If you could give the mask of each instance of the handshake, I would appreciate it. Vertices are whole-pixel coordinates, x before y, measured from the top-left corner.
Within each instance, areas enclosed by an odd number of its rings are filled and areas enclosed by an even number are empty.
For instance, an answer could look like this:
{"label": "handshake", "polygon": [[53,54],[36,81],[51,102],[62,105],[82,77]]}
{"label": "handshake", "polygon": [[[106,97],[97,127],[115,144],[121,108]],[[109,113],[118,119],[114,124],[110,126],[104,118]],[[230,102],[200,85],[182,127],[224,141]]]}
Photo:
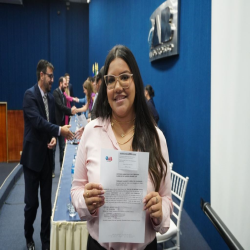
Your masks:
{"label": "handshake", "polygon": [[79,103],[79,98],[75,97],[73,97],[73,101]]}
{"label": "handshake", "polygon": [[70,130],[71,125],[64,125],[66,126],[62,126],[61,129],[61,135],[67,139],[68,140],[72,140],[76,138],[76,139],[80,139],[83,133],[84,129],[84,127],[82,127],[75,132],[77,133],[75,133],[71,131]]}
{"label": "handshake", "polygon": [[75,115],[75,114],[80,112],[74,105],[71,109],[71,114],[74,115]]}

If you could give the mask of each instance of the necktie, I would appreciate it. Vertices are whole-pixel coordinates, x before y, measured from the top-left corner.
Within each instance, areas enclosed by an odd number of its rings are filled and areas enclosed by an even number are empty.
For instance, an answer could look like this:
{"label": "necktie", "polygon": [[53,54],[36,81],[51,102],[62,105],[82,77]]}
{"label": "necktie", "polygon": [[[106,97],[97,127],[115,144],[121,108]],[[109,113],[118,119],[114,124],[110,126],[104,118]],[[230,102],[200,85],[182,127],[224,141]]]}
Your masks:
{"label": "necktie", "polygon": [[47,95],[44,95],[43,98],[44,103],[45,107],[46,114],[47,120],[48,122],[49,120],[49,113],[48,104]]}

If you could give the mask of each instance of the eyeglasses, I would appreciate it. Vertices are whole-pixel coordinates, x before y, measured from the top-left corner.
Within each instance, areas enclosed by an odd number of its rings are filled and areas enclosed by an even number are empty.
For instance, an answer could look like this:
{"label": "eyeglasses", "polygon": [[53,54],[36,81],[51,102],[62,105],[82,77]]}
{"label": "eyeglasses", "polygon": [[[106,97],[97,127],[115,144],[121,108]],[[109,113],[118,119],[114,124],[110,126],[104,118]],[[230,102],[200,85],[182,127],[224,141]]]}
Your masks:
{"label": "eyeglasses", "polygon": [[104,80],[106,85],[109,90],[114,89],[117,81],[118,80],[122,88],[129,88],[129,84],[131,83],[131,79],[133,75],[134,74],[124,73],[117,76],[111,75],[106,75],[104,76]]}
{"label": "eyeglasses", "polygon": [[48,75],[49,78],[52,79],[54,78],[54,75],[53,74],[49,74],[45,72],[42,72],[47,75]]}

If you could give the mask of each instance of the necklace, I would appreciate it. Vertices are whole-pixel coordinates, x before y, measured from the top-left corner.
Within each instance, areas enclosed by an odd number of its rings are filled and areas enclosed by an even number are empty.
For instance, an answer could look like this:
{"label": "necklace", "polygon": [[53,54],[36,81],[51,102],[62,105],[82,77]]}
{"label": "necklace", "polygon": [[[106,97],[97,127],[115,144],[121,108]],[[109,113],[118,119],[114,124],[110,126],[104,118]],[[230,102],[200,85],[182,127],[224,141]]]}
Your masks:
{"label": "necklace", "polygon": [[123,145],[130,141],[133,137],[134,136],[134,132],[133,135],[126,141],[122,143],[117,140],[117,141],[119,145]]}
{"label": "necklace", "polygon": [[[118,134],[123,138],[132,131],[134,130],[135,126],[133,125],[132,129],[131,129],[126,133],[124,133]],[[111,125],[114,130],[113,126],[114,128],[114,123],[112,122],[111,121]],[[117,132],[117,131],[116,130],[116,132]]]}
{"label": "necklace", "polygon": [[118,121],[114,118],[114,115],[111,116],[113,116],[112,119],[117,123],[130,123],[135,121],[135,117],[133,120],[129,121],[122,122]]}

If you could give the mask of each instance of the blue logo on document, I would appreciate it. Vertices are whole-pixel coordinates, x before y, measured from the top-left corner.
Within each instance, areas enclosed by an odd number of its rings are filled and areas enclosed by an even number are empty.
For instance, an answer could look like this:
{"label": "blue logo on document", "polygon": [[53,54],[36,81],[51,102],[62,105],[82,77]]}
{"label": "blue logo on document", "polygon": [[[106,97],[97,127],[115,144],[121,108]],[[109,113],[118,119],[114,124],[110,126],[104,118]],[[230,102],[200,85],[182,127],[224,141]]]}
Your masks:
{"label": "blue logo on document", "polygon": [[112,161],[112,157],[109,157],[107,156],[105,157],[106,161],[111,162]]}

